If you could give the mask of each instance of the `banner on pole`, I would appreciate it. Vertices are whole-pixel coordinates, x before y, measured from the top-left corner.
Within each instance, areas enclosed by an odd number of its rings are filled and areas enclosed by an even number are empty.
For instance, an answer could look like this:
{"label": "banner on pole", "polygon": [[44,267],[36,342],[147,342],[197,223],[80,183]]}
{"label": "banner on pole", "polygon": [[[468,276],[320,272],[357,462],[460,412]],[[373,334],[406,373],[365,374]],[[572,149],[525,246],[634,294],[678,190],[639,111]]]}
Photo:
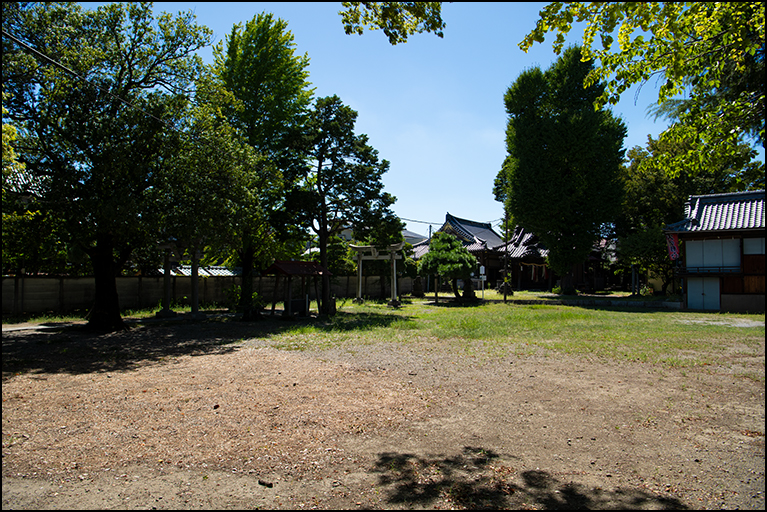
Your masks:
{"label": "banner on pole", "polygon": [[669,256],[672,261],[676,260],[680,257],[678,239],[678,235],[675,233],[666,233],[666,238]]}

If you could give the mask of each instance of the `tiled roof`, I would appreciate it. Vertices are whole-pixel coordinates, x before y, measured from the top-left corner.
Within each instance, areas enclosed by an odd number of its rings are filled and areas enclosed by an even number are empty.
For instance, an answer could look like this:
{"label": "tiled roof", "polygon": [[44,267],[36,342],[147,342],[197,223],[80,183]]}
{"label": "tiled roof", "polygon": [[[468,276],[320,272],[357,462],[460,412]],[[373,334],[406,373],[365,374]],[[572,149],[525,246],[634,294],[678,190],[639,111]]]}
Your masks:
{"label": "tiled roof", "polygon": [[213,276],[233,276],[238,275],[242,272],[234,272],[230,269],[220,266],[209,266],[204,268],[208,275]]}
{"label": "tiled roof", "polygon": [[[198,276],[202,277],[215,276],[235,276],[241,274],[226,267],[216,266],[198,266]],[[191,265],[174,265],[171,270],[171,275],[186,276],[188,277],[192,275],[192,269]],[[158,269],[159,275],[164,275],[164,269]]]}
{"label": "tiled roof", "polygon": [[447,213],[445,223],[438,231],[450,233],[460,238],[470,252],[476,252],[492,248],[503,243],[502,239],[492,228],[491,224],[478,222],[455,217]]}
{"label": "tiled roof", "polygon": [[427,239],[427,237],[408,230],[403,230],[402,232],[403,236],[407,242],[412,244],[420,242]]}
{"label": "tiled roof", "polygon": [[427,239],[423,241],[413,245],[412,248],[412,256],[415,260],[419,259],[429,251],[429,240]]}
{"label": "tiled roof", "polygon": [[[509,259],[521,259],[526,257],[545,258],[548,254],[548,250],[541,245],[535,235],[524,230],[524,228],[517,226],[511,238],[508,243],[508,255]],[[506,253],[506,243],[493,248],[502,253]]]}
{"label": "tiled roof", "polygon": [[701,232],[743,230],[763,230],[765,226],[764,208],[765,190],[756,191],[690,196],[685,208],[686,218],[679,222],[666,226],[665,231],[680,233],[685,232]]}

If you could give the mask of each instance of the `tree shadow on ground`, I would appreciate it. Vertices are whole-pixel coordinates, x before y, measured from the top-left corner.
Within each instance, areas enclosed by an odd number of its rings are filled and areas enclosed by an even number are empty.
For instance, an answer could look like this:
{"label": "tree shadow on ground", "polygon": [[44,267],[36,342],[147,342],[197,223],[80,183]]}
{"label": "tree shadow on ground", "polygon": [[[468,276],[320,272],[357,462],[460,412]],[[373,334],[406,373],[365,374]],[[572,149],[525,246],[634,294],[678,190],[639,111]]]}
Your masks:
{"label": "tree shadow on ground", "polygon": [[382,327],[405,320],[402,316],[370,314],[345,314],[336,319],[310,317],[304,318],[294,317],[287,321],[281,317],[264,317],[258,322],[239,322],[227,317],[215,317],[204,320],[191,321],[180,318],[168,321],[146,320],[139,325],[126,330],[103,334],[90,331],[81,325],[49,326],[49,329],[37,330],[4,331],[2,335],[2,364],[3,380],[20,373],[66,373],[77,374],[134,370],[144,365],[182,356],[193,356],[230,353],[238,349],[241,341],[254,338],[269,338],[301,325],[314,326],[319,329],[351,331]]}
{"label": "tree shadow on ground", "polygon": [[429,302],[425,302],[424,305],[448,308],[464,308],[479,307],[491,303],[491,301],[486,301],[482,299],[469,299],[450,297],[447,298],[443,297],[439,298],[438,302],[435,302],[432,296],[430,302],[428,296],[424,298]]}
{"label": "tree shadow on ground", "polygon": [[685,505],[676,498],[658,495],[644,490],[619,488],[612,490],[592,488],[574,482],[561,482],[545,471],[529,470],[519,473],[492,450],[466,446],[460,454],[452,456],[423,457],[406,453],[381,453],[373,471],[379,473],[379,484],[385,487],[388,494],[385,501],[393,507],[426,508],[442,505],[464,509],[511,509],[528,508],[553,510],[568,509],[621,509],[625,510],[646,509],[660,510],[675,509],[687,509]]}

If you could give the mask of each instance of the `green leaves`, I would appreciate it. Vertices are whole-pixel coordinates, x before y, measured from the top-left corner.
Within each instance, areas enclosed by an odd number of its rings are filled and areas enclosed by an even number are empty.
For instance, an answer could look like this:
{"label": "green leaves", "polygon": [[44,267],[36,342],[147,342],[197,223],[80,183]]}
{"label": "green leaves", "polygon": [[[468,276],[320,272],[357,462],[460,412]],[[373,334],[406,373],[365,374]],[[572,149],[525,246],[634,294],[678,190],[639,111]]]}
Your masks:
{"label": "green leaves", "polygon": [[591,63],[583,61],[579,48],[569,48],[557,62],[544,72],[537,68],[523,72],[508,90],[504,98],[509,119],[507,127],[507,157],[496,181],[495,197],[505,199],[506,209],[515,222],[537,235],[548,249],[550,265],[561,275],[568,274],[573,264],[583,262],[599,237],[602,225],[613,221],[620,203],[621,189],[618,174],[623,154],[622,143],[627,128],[607,111],[594,111],[593,102],[604,88],[598,84],[585,89],[582,84],[591,69]]}
{"label": "green leaves", "polygon": [[[744,76],[753,71],[755,66],[760,67],[762,77],[765,46],[765,29],[764,6],[762,2],[574,2],[566,4],[555,2],[543,9],[535,28],[518,45],[525,52],[536,42],[542,42],[546,33],[557,32],[554,50],[559,55],[573,19],[586,22],[583,37],[583,60],[593,59],[597,65],[584,82],[586,87],[604,80],[608,89],[596,99],[596,107],[617,103],[622,92],[632,85],[645,82],[656,75],[665,79],[659,90],[658,102],[662,103],[681,93],[692,84],[696,86],[691,100],[705,102],[705,97],[719,89],[723,81],[734,74]],[[741,131],[743,126],[757,126],[754,132],[758,141],[764,142],[764,86],[762,81],[755,81],[746,89],[750,99],[742,103],[722,98],[715,109],[723,115],[718,124],[727,123],[728,130]],[[593,47],[597,33],[601,39],[601,48]],[[758,106],[761,118],[751,114],[754,105]],[[613,48],[616,28],[618,48]]]}
{"label": "green leaves", "polygon": [[246,23],[244,27],[240,24],[234,26],[226,41],[226,47],[221,43],[214,48],[214,73],[242,104],[243,108],[235,113],[230,113],[230,121],[247,135],[249,143],[266,156],[276,159],[283,158],[291,128],[301,123],[309,107],[313,90],[308,81],[309,56],[297,54],[293,36],[282,19],[275,19],[272,14],[262,12]]}
{"label": "green leaves", "polygon": [[344,10],[340,11],[344,28],[346,34],[356,33],[362,36],[365,26],[371,30],[382,29],[392,45],[407,42],[407,37],[416,33],[433,32],[441,39],[445,25],[441,18],[441,2],[342,2]]}
{"label": "green leaves", "polygon": [[450,279],[468,278],[475,270],[477,263],[476,258],[469,253],[458,239],[452,235],[442,232],[436,232],[429,243],[429,251],[419,261],[419,274],[424,275],[435,275]]}

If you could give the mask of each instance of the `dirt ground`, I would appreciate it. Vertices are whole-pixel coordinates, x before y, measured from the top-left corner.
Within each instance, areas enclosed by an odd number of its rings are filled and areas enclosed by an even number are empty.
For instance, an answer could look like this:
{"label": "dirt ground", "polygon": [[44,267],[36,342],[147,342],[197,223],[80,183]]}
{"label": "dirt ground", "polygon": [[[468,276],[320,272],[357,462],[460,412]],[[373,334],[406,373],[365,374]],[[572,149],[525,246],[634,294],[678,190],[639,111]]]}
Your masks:
{"label": "dirt ground", "polygon": [[2,509],[346,509],[369,508],[402,509],[511,508],[534,509],[765,509],[764,347],[723,354],[722,364],[686,369],[546,354],[489,359],[482,350],[454,352],[429,339],[405,345],[395,341],[358,345],[352,341],[331,349],[300,352],[281,351],[270,346],[270,335],[280,324],[259,323],[260,335],[253,337],[252,324],[207,322],[141,325],[123,333],[95,337],[75,329],[3,331]]}

